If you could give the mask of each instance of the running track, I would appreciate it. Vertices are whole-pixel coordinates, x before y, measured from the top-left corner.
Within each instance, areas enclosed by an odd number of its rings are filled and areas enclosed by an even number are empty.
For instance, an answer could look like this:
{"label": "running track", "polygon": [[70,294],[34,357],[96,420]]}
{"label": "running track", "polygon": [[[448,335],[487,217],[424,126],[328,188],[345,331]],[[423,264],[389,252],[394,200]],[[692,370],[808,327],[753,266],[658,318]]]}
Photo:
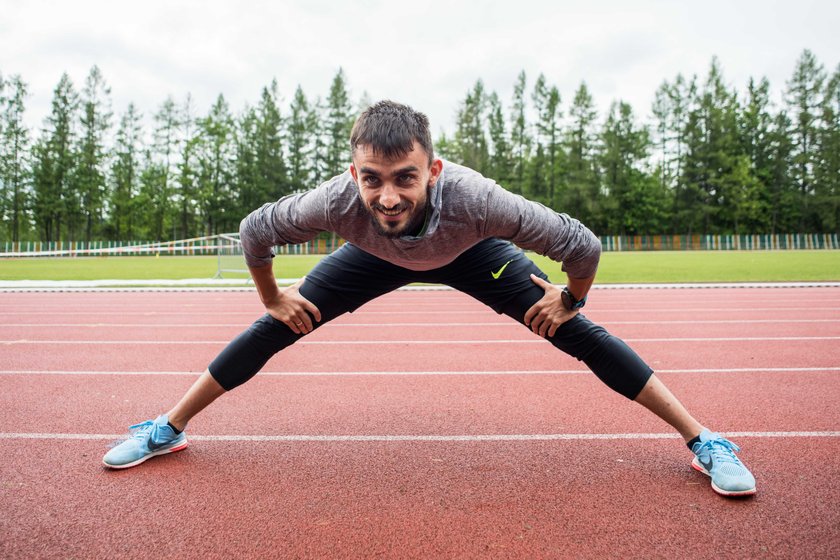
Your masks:
{"label": "running track", "polygon": [[576,362],[519,326],[455,292],[396,292],[320,329],[273,359],[255,379],[220,399],[190,424],[191,448],[125,471],[112,472],[100,467],[101,456],[129,425],[168,409],[226,342],[261,313],[255,294],[237,292],[165,292],[5,293],[0,296],[0,469],[0,558],[837,558],[840,545],[840,288],[595,290],[586,314],[630,342],[703,423],[728,435],[745,450],[740,455],[757,477],[759,493],[753,499],[729,500],[712,493],[707,478],[689,468],[691,454],[661,421],[610,391]]}

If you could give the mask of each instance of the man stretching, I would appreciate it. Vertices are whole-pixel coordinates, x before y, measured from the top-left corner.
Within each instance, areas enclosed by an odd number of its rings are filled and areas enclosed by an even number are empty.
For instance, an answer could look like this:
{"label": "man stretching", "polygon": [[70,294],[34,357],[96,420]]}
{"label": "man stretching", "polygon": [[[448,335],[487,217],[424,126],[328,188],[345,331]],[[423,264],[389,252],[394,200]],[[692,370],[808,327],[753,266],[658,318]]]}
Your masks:
{"label": "man stretching", "polygon": [[[242,222],[240,232],[245,259],[266,312],[218,355],[174,408],[156,419],[132,426],[133,436],[107,452],[102,462],[111,469],[133,467],[151,457],[184,449],[188,445],[184,431],[189,420],[222,394],[250,380],[273,355],[339,315],[353,311],[372,299],[413,282],[441,283],[461,291],[521,323],[559,349],[584,362],[608,387],[644,406],[677,430],[695,455],[691,466],[710,476],[713,490],[728,497],[755,494],[755,479],[734,453],[739,447],[700,425],[628,345],[580,314],[597,269],[601,247],[598,238],[578,221],[507,191],[475,171],[434,157],[427,116],[401,104],[383,100],[364,111],[353,127],[350,140],[352,162],[348,171],[305,193],[286,196],[251,213]],[[324,231],[334,232],[349,242],[325,258],[299,283],[279,290],[272,268],[273,246],[306,242]],[[568,279],[564,288],[553,285],[520,248],[530,250],[562,263]]]}

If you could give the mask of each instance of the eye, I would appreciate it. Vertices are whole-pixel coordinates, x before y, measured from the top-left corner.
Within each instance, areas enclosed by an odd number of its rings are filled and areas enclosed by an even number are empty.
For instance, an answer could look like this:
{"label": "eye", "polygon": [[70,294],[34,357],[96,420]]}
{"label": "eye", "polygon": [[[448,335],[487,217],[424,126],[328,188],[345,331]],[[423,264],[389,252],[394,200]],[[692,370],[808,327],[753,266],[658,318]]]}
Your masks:
{"label": "eye", "polygon": [[379,183],[379,178],[377,177],[368,175],[363,177],[362,180],[365,185],[373,187],[378,185]]}
{"label": "eye", "polygon": [[414,179],[414,175],[408,174],[403,174],[398,177],[398,182],[401,184],[410,184]]}

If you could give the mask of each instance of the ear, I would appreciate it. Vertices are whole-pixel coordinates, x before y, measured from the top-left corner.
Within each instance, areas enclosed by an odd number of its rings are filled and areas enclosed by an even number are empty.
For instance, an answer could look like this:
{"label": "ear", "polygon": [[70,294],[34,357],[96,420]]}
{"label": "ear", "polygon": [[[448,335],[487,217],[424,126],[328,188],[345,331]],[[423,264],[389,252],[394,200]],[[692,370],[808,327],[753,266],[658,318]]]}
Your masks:
{"label": "ear", "polygon": [[352,176],[354,181],[358,184],[358,180],[357,171],[353,163],[351,163],[349,167],[349,170]]}
{"label": "ear", "polygon": [[443,164],[442,159],[436,158],[432,163],[430,170],[429,187],[433,187],[436,183],[439,177],[442,172]]}

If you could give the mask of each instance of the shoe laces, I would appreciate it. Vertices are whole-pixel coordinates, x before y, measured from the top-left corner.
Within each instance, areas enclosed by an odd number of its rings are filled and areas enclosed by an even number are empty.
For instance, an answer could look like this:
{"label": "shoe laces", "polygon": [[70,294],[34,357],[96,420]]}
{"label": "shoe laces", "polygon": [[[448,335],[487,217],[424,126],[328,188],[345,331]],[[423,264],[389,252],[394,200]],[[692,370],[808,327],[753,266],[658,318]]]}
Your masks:
{"label": "shoe laces", "polygon": [[154,421],[149,420],[144,422],[130,426],[129,429],[130,438],[139,439],[144,439],[150,432],[154,430]]}
{"label": "shoe laces", "polygon": [[736,464],[740,464],[740,461],[734,453],[740,451],[740,447],[727,439],[719,436],[713,438],[701,443],[696,454],[700,454],[703,449],[708,449],[708,452],[713,456],[715,463],[727,462]]}
{"label": "shoe laces", "polygon": [[129,435],[122,439],[114,441],[109,444],[109,448],[113,448],[131,439],[137,439],[141,441],[145,439],[151,431],[155,429],[154,421],[150,420],[130,426],[128,429]]}
{"label": "shoe laces", "polygon": [[108,444],[108,448],[111,449],[131,439],[136,439],[142,441],[148,437],[150,432],[154,432],[157,428],[155,424],[154,420],[146,420],[145,422],[141,422],[128,427],[128,437],[124,437],[123,439],[119,439]]}

